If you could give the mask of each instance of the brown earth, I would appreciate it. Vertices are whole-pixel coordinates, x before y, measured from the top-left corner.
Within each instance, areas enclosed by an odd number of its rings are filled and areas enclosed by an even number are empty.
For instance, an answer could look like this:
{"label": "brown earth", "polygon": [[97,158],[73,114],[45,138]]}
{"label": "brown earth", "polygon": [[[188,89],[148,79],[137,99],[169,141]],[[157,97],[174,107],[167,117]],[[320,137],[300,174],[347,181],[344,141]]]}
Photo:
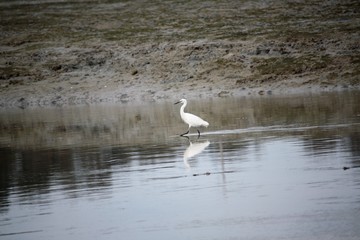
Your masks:
{"label": "brown earth", "polygon": [[360,89],[360,1],[238,1],[234,0],[206,1],[76,1],[38,0],[34,1],[0,1],[0,8],[0,107],[59,106],[108,102],[117,103],[170,100],[182,98],[205,98],[249,95],[280,94]]}

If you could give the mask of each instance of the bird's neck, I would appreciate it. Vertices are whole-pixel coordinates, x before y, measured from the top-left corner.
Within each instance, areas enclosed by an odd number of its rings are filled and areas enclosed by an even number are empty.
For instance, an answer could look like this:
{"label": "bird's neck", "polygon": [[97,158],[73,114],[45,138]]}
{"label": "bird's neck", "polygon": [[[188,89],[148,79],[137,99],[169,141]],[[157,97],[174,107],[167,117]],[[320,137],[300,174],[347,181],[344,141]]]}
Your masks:
{"label": "bird's neck", "polygon": [[184,103],[181,107],[180,110],[180,114],[183,115],[185,113],[184,110],[187,104],[188,103]]}

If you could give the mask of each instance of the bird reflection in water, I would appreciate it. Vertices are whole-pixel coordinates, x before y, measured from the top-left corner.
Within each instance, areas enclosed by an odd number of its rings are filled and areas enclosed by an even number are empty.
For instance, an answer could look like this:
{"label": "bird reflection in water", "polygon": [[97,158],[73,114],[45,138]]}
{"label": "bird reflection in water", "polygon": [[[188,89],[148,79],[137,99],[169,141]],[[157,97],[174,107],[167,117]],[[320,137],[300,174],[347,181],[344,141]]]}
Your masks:
{"label": "bird reflection in water", "polygon": [[184,164],[186,168],[191,168],[189,163],[188,160],[196,155],[200,154],[205,149],[209,146],[210,142],[208,140],[200,142],[196,142],[192,143],[188,137],[187,138],[189,142],[189,145],[185,151],[183,157]]}

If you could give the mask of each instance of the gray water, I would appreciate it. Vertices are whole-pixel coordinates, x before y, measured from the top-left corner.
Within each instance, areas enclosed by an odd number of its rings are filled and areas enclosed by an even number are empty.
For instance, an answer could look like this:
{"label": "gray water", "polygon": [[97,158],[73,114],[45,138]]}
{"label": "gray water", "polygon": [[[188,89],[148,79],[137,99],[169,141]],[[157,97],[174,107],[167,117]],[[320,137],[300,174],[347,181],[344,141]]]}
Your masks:
{"label": "gray water", "polygon": [[0,239],[225,239],[360,239],[360,123],[360,92],[344,93],[283,97],[270,96],[235,98],[207,101],[190,101],[186,110],[202,117],[210,123],[209,128],[203,129],[199,139],[194,129],[188,138],[178,136],[188,128],[179,118],[179,105],[173,105],[172,101],[159,104],[151,103],[144,105],[105,105],[46,109],[0,110]]}

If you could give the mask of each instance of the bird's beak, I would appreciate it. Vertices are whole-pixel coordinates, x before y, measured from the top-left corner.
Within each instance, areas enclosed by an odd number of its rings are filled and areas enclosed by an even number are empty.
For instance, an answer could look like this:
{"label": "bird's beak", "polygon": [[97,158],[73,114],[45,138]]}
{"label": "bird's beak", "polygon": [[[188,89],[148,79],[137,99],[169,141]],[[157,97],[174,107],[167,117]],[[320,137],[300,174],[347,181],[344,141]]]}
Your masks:
{"label": "bird's beak", "polygon": [[180,103],[180,101],[179,101],[175,103],[174,104],[174,105]]}

